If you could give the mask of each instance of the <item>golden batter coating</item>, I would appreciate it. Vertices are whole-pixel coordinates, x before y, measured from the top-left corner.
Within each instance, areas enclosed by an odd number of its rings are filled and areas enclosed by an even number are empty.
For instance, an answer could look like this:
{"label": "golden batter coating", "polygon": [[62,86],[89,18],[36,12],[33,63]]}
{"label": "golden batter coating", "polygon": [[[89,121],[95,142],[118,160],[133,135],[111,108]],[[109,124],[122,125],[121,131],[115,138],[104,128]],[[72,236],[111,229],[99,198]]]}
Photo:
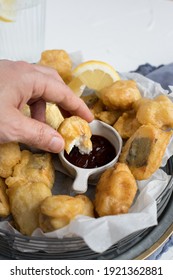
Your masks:
{"label": "golden batter coating", "polygon": [[81,98],[85,103],[88,107],[94,116],[95,116],[95,114],[99,113],[104,110],[105,110],[105,106],[101,100],[99,99],[95,93],[92,94],[84,96],[81,96]]}
{"label": "golden batter coating", "polygon": [[69,83],[71,81],[72,77],[72,62],[69,55],[68,54],[65,50],[59,50],[56,49],[52,50],[46,50],[42,52],[40,62],[39,60],[39,64],[44,66],[48,66],[55,69],[59,74],[61,76],[65,83]]}
{"label": "golden batter coating", "polygon": [[33,183],[36,182],[44,183],[47,187],[51,189],[53,186],[55,178],[55,172],[51,159],[51,155],[48,153],[38,154],[34,154],[27,150],[22,150],[21,155],[22,153],[21,162],[17,164],[14,168],[14,170],[11,176],[6,179],[6,183],[9,187],[20,186],[29,182]]}
{"label": "golden batter coating", "polygon": [[79,150],[82,154],[86,153],[87,155],[92,149],[92,143],[90,139],[92,135],[88,122],[81,118],[77,116],[71,116],[73,117],[66,118],[60,125],[58,129],[58,131],[62,136],[64,138],[65,144],[65,149],[68,154],[69,154],[73,147],[76,146],[80,149]]}
{"label": "golden batter coating", "polygon": [[30,117],[31,117],[31,113],[29,105],[25,104],[22,110],[22,112],[25,116]]}
{"label": "golden batter coating", "polygon": [[173,104],[171,100],[166,96],[165,95],[161,95],[151,99],[143,98],[134,104],[134,108],[135,108],[137,112],[136,117],[141,124],[151,124],[159,128],[165,129],[169,128],[173,128]]}
{"label": "golden batter coating", "polygon": [[117,110],[118,111],[112,110],[108,111],[102,111],[98,113],[95,114],[95,117],[100,120],[110,125],[113,125],[122,114],[122,112]]}
{"label": "golden batter coating", "polygon": [[132,136],[135,132],[141,125],[138,121],[136,117],[136,112],[132,110],[130,111],[124,112],[118,119],[114,124],[113,127],[119,132],[120,136],[124,139],[126,139]]}
{"label": "golden batter coating", "polygon": [[96,187],[95,204],[95,209],[99,216],[115,215],[120,214],[127,213],[134,200],[137,190],[137,186],[136,181],[134,177],[126,164],[121,163],[117,163],[114,167],[108,169],[102,174],[100,179]]}
{"label": "golden batter coating", "polygon": [[20,161],[21,157],[21,153],[20,148],[18,143],[10,142],[11,143],[0,144],[0,177],[6,178],[10,176],[12,173],[14,166]]}
{"label": "golden batter coating", "polygon": [[49,232],[63,227],[70,223],[70,221],[74,219],[77,215],[84,215],[92,217],[94,217],[93,205],[89,198],[87,196],[83,195],[77,195],[73,197],[66,195],[53,195],[55,196],[48,197],[42,202],[40,208],[39,221],[39,225],[41,229],[45,232]]}
{"label": "golden batter coating", "polygon": [[100,95],[100,97],[103,103],[109,108],[114,110],[116,109],[125,110],[129,110],[131,109],[134,102],[141,98],[141,96],[140,92],[137,87],[136,82],[133,80],[119,80],[115,82],[112,85],[101,90]]}
{"label": "golden batter coating", "polygon": [[61,113],[59,109],[56,104],[46,103],[46,123],[52,127],[56,130],[57,130],[59,126],[62,122],[64,119],[64,118]]}
{"label": "golden batter coating", "polygon": [[[92,109],[98,101],[99,100],[98,96],[94,93],[87,95],[83,95],[80,97],[85,103],[87,105],[89,109]],[[102,104],[101,109],[101,111],[104,105]]]}
{"label": "golden batter coating", "polygon": [[6,193],[7,187],[4,181],[4,179],[0,178],[0,217],[7,217],[10,213],[10,209],[8,197]]}
{"label": "golden batter coating", "polygon": [[16,228],[23,234],[26,235],[31,235],[34,230],[39,226],[38,220],[39,210],[40,204],[46,197],[51,196],[51,190],[43,183],[39,182],[36,182],[32,183],[28,183],[16,186],[13,187],[8,189],[7,193],[9,198],[10,206],[12,215],[14,219]]}
{"label": "golden batter coating", "polygon": [[151,125],[142,125],[127,141],[123,147],[122,152],[120,156],[119,161],[128,165],[132,173],[137,180],[143,180],[148,178],[160,167],[164,153],[172,135],[172,131],[164,131]]}
{"label": "golden batter coating", "polygon": [[[56,104],[48,103],[47,101],[46,106],[46,123],[52,127],[57,130],[60,124],[64,119],[64,118],[61,113],[59,109]],[[31,117],[30,107],[26,104],[23,109],[22,112],[25,116],[30,117]]]}

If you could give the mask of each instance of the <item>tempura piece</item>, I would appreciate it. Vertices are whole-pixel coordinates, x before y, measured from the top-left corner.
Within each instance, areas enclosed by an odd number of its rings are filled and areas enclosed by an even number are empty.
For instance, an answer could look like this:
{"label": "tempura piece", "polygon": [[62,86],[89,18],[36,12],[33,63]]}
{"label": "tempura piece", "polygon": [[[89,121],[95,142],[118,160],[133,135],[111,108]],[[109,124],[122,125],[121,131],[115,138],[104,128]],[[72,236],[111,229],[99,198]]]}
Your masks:
{"label": "tempura piece", "polygon": [[47,187],[51,189],[53,187],[55,176],[55,172],[51,159],[51,155],[48,153],[38,154],[34,154],[27,150],[24,150],[20,153],[22,153],[21,162],[17,164],[14,168],[14,170],[11,176],[7,178],[5,182],[9,186],[7,187],[21,186],[26,183],[29,182],[33,183],[37,182],[44,183]]}
{"label": "tempura piece", "polygon": [[[46,106],[46,123],[55,129],[59,129],[58,128],[60,124],[64,119],[59,109],[56,105],[57,104],[48,103],[47,101]],[[22,111],[25,116],[30,117],[31,117],[30,107],[26,104],[23,109]]]}
{"label": "tempura piece", "polygon": [[95,114],[95,117],[100,120],[110,125],[113,125],[121,115],[122,113],[123,112],[116,110],[118,111],[113,110],[115,111],[112,110],[110,111],[102,111],[98,113]]}
{"label": "tempura piece", "polygon": [[132,110],[130,111],[124,112],[118,119],[114,124],[113,127],[119,132],[120,136],[124,139],[126,139],[132,136],[141,125],[136,118],[136,112]]}
{"label": "tempura piece", "polygon": [[77,195],[73,197],[66,195],[53,195],[55,196],[48,197],[42,202],[40,207],[39,224],[40,228],[45,232],[49,232],[54,230],[59,229],[69,224],[71,220],[72,220],[78,215],[84,215],[92,217],[94,217],[94,212],[93,208],[94,208],[92,203],[88,197],[84,195]]}
{"label": "tempura piece", "polygon": [[6,178],[10,176],[12,173],[14,166],[20,161],[21,157],[21,153],[20,148],[18,144],[19,143],[9,142],[11,143],[0,144],[0,177]]}
{"label": "tempura piece", "polygon": [[89,153],[92,149],[92,144],[91,139],[90,141],[92,135],[91,130],[87,121],[77,116],[71,116],[73,117],[66,118],[60,125],[58,129],[58,131],[62,136],[64,138],[65,144],[65,149],[68,154],[70,153],[70,152],[74,146],[78,147],[81,154],[85,154],[83,153],[89,154]]}
{"label": "tempura piece", "polygon": [[119,80],[115,82],[112,85],[101,90],[100,95],[100,97],[103,103],[109,108],[114,110],[118,109],[123,110],[128,110],[132,109],[132,106],[134,102],[141,98],[141,96],[140,91],[139,91],[135,81],[133,80]]}
{"label": "tempura piece", "polygon": [[64,118],[61,113],[59,109],[56,105],[57,104],[46,103],[46,123],[52,127],[56,130],[57,130],[60,124],[61,124],[64,119]]}
{"label": "tempura piece", "polygon": [[47,50],[42,52],[40,62],[39,60],[39,64],[44,66],[48,66],[55,69],[59,74],[61,76],[65,83],[69,83],[71,81],[72,77],[72,62],[69,55],[68,54],[65,50],[59,50],[56,49],[52,50]]}
{"label": "tempura piece", "polygon": [[101,100],[99,99],[95,93],[92,94],[84,96],[81,96],[81,98],[85,103],[88,107],[94,116],[95,116],[95,114],[99,113],[104,110],[105,110],[105,106]]}
{"label": "tempura piece", "polygon": [[[81,98],[85,103],[88,107],[90,109],[92,109],[99,100],[98,96],[94,93],[87,95],[82,95]],[[102,104],[103,107],[104,105]],[[102,111],[102,106],[101,108]]]}
{"label": "tempura piece", "polygon": [[102,100],[98,98],[96,94],[92,93],[94,94],[87,95],[85,96],[81,96],[81,98],[86,104],[96,119],[100,120],[110,125],[113,125],[122,113],[122,111],[116,110],[107,110],[106,106],[103,104]]}
{"label": "tempura piece", "polygon": [[143,180],[149,178],[160,166],[167,146],[171,138],[172,132],[167,132],[155,127],[152,125],[142,125],[127,141],[123,147],[122,152],[120,156],[119,161],[127,164],[135,178],[135,179],[139,180]]}
{"label": "tempura piece", "polygon": [[140,100],[134,104],[134,108],[135,108],[137,112],[136,117],[141,124],[150,124],[154,125],[154,126],[162,129],[173,128],[173,104],[171,100],[166,96],[165,95],[162,95],[158,96],[153,99],[148,99],[142,98],[142,100]]}
{"label": "tempura piece", "polygon": [[31,113],[29,105],[25,104],[22,110],[22,112],[25,116],[30,117],[31,117]]}
{"label": "tempura piece", "polygon": [[133,202],[137,191],[137,186],[136,181],[134,177],[126,164],[118,163],[115,166],[108,169],[102,174],[96,187],[95,204],[95,209],[98,215],[100,216],[115,215],[120,214],[127,213]]}
{"label": "tempura piece", "polygon": [[40,204],[46,197],[51,196],[51,190],[44,184],[40,182],[35,182],[33,183],[28,183],[16,186],[13,187],[8,189],[8,195],[10,203],[11,212],[14,219],[16,228],[23,234],[26,235],[31,235],[32,233],[39,225],[38,221],[39,209]]}
{"label": "tempura piece", "polygon": [[5,184],[4,179],[0,178],[0,217],[7,217],[10,213],[10,209],[8,197],[6,193],[7,187]]}

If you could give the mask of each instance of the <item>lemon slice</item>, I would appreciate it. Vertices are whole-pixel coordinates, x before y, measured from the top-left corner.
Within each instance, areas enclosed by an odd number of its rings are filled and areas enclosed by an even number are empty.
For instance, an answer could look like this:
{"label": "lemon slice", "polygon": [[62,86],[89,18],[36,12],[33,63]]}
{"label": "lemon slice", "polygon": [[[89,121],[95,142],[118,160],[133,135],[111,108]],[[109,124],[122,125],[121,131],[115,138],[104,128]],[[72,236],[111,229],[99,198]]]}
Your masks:
{"label": "lemon slice", "polygon": [[76,95],[81,96],[85,88],[86,87],[95,91],[98,92],[105,87],[109,86],[114,82],[121,79],[119,75],[113,67],[107,63],[100,61],[94,60],[90,60],[92,61],[87,61],[78,65],[73,71],[73,78],[71,82],[68,85],[73,91]]}
{"label": "lemon slice", "polygon": [[16,10],[15,8],[16,0],[0,0],[0,21],[6,22],[10,22],[14,21],[14,19],[16,15]]}

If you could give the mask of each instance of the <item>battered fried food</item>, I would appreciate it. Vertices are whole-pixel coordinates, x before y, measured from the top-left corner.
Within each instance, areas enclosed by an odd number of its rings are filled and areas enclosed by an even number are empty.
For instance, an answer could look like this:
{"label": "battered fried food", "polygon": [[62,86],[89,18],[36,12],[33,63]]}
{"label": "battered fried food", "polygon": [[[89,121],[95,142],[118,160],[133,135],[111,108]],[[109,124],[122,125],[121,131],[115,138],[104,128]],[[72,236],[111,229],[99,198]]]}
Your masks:
{"label": "battered fried food", "polygon": [[90,139],[92,135],[88,122],[81,118],[77,116],[71,116],[73,117],[66,118],[60,125],[58,129],[58,131],[62,136],[64,138],[65,144],[65,149],[68,155],[74,146],[78,147],[81,154],[85,154],[83,153],[89,154],[89,153],[92,149],[92,143]]}
{"label": "battered fried food", "polygon": [[71,81],[72,77],[72,62],[69,55],[68,54],[65,50],[59,50],[55,49],[53,50],[47,50],[42,52],[40,61],[39,62],[40,65],[48,66],[55,69],[59,74],[61,76],[65,83],[69,83]]}
{"label": "battered fried food", "polygon": [[42,202],[40,207],[39,224],[40,228],[45,232],[49,232],[63,227],[70,223],[70,221],[74,219],[77,215],[84,215],[92,217],[94,217],[93,205],[89,198],[87,196],[83,195],[77,195],[73,197],[66,195],[56,195],[54,196],[48,197]]}
{"label": "battered fried food", "polygon": [[113,125],[121,115],[122,113],[123,112],[116,110],[118,111],[113,110],[115,111],[112,110],[110,111],[102,111],[98,113],[95,114],[95,117],[100,120],[110,125]]}
{"label": "battered fried food", "polygon": [[38,222],[39,208],[40,204],[46,197],[51,196],[51,190],[44,184],[40,182],[35,182],[33,183],[28,183],[16,186],[13,187],[8,189],[8,195],[10,203],[11,212],[14,219],[16,228],[23,234],[26,235],[31,235],[34,230],[39,226]]}
{"label": "battered fried food", "polygon": [[[58,128],[60,124],[64,119],[59,109],[56,104],[48,103],[47,101],[46,106],[46,123],[55,129],[59,129]],[[25,116],[30,117],[31,117],[30,107],[26,104],[23,109],[22,111]]]}
{"label": "battered fried food", "polygon": [[141,98],[141,96],[140,92],[137,87],[136,82],[133,80],[119,80],[115,82],[112,85],[101,90],[100,95],[100,97],[104,104],[109,108],[114,110],[118,109],[125,110],[129,110],[131,109],[134,102]]}
{"label": "battered fried food", "polygon": [[85,96],[81,96],[81,98],[85,103],[88,107],[94,116],[95,116],[95,114],[99,113],[104,110],[105,110],[105,106],[101,100],[99,99],[95,93]]}
{"label": "battered fried food", "polygon": [[172,133],[171,131],[167,132],[155,127],[152,125],[142,125],[127,141],[123,147],[122,152],[120,156],[119,161],[128,165],[132,173],[137,180],[143,180],[148,178],[160,167],[163,155],[164,155],[166,148],[170,140]]}
{"label": "battered fried food", "polygon": [[127,213],[134,200],[137,190],[137,186],[136,181],[134,177],[126,164],[121,163],[117,163],[114,167],[108,169],[102,174],[98,183],[96,187],[95,204],[95,209],[99,216],[115,215],[120,214]]}
{"label": "battered fried food", "polygon": [[[87,95],[82,95],[81,98],[85,103],[87,105],[89,109],[92,109],[99,100],[98,96],[94,93]],[[102,104],[101,109],[101,111],[104,105]]]}
{"label": "battered fried food", "polygon": [[133,110],[125,112],[118,118],[118,120],[114,123],[113,127],[119,132],[120,136],[124,139],[126,139],[132,136],[141,125],[138,121],[136,117],[136,112]]}
{"label": "battered fried food", "polygon": [[25,104],[22,110],[22,112],[25,116],[30,117],[31,117],[31,113],[29,105]]}
{"label": "battered fried food", "polygon": [[7,187],[5,184],[4,179],[0,178],[0,217],[7,217],[10,213],[10,209],[8,197],[6,193]]}
{"label": "battered fried food", "polygon": [[13,168],[20,160],[21,158],[21,153],[20,148],[18,143],[10,142],[11,143],[0,144],[0,177],[6,178],[10,176],[12,174]]}
{"label": "battered fried food", "polygon": [[59,109],[56,104],[46,103],[46,123],[52,127],[56,130],[57,130],[59,126],[62,122],[64,119],[64,118],[61,113]]}
{"label": "battered fried food", "polygon": [[160,95],[153,99],[151,99],[143,98],[134,104],[134,108],[135,108],[137,112],[136,117],[141,124],[151,124],[159,128],[165,129],[169,128],[173,128],[173,104],[171,100],[166,96],[164,95]]}
{"label": "battered fried food", "polygon": [[36,182],[44,183],[47,187],[51,189],[53,186],[55,177],[55,173],[53,165],[51,159],[51,155],[48,153],[38,154],[34,154],[27,150],[22,150],[21,155],[22,153],[21,162],[16,165],[12,174],[12,176],[8,177],[5,182],[9,186],[7,187],[21,186],[26,183],[29,182],[33,183]]}

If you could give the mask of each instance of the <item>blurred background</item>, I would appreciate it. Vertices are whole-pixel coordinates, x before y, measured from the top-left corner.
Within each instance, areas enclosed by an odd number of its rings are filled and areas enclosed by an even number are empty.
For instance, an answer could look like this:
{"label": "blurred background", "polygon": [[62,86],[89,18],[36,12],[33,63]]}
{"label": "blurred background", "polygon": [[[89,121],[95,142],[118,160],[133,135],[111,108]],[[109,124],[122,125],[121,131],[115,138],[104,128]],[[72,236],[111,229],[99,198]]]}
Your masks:
{"label": "blurred background", "polygon": [[47,0],[46,16],[45,49],[64,49],[70,53],[72,52],[81,51],[83,56],[83,60],[97,59],[105,61],[111,64],[120,72],[135,70],[141,64],[149,63],[156,66],[173,62],[173,15],[173,1],[167,0],[89,0],[85,1],[77,0]]}

